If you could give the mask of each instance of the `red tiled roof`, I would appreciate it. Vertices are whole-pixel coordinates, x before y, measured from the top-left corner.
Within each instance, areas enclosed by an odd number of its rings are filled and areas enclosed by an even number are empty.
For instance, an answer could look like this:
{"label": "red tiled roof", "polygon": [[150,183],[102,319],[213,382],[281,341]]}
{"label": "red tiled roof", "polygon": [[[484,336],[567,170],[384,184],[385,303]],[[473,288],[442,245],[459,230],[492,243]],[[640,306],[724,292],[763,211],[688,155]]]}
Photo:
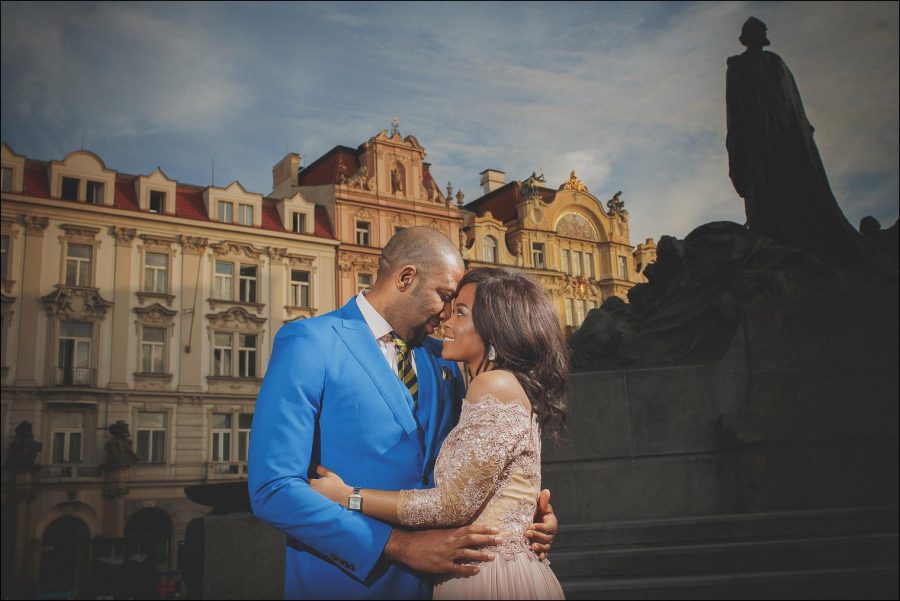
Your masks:
{"label": "red tiled roof", "polygon": [[[482,216],[489,210],[494,217],[505,224],[518,218],[516,206],[521,200],[520,183],[513,181],[465,205],[465,208],[476,213],[477,215]],[[556,195],[556,191],[539,186],[538,190],[543,201],[548,204],[552,203]]]}
{"label": "red tiled roof", "polygon": [[136,192],[134,184],[135,177],[128,178],[127,176],[117,176],[115,190],[114,207],[119,209],[139,211],[139,203],[136,196]]}
{"label": "red tiled roof", "polygon": [[24,194],[34,196],[49,198],[49,192],[47,168],[47,164],[27,161],[23,181]]}
{"label": "red tiled roof", "polygon": [[337,182],[339,174],[339,165],[343,162],[346,176],[350,176],[357,172],[359,168],[358,150],[343,146],[337,146],[300,171],[299,184],[303,186],[333,184]]}
{"label": "red tiled roof", "polygon": [[331,239],[335,239],[325,207],[317,205],[315,207],[315,222],[314,235]]}
{"label": "red tiled roof", "polygon": [[195,186],[186,186],[178,185],[176,189],[176,216],[184,218],[205,221],[210,221],[202,195],[203,189]]}
{"label": "red tiled roof", "polygon": [[[176,216],[185,219],[210,222],[203,198],[204,188],[188,184],[180,184],[176,184]],[[49,192],[48,162],[27,159],[25,169],[23,183],[23,193],[32,197],[51,198]],[[137,176],[117,173],[116,178],[113,208],[138,212],[149,213],[140,209],[134,184]],[[277,207],[277,199],[264,198],[262,206],[262,229],[284,232],[288,231],[281,222]],[[314,235],[321,238],[335,239],[325,208],[317,205],[315,209]],[[344,146],[335,149],[346,150]],[[355,172],[357,163],[353,163]]]}

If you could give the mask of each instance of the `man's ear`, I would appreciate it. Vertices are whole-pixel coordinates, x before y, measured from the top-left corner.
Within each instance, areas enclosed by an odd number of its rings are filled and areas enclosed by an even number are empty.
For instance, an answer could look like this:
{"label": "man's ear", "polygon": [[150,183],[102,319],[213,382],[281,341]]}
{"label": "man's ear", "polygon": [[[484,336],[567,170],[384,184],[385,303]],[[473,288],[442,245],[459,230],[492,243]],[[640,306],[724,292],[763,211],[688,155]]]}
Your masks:
{"label": "man's ear", "polygon": [[417,275],[417,270],[415,266],[411,265],[406,265],[398,271],[396,280],[397,286],[400,291],[405,291],[409,289],[414,282]]}

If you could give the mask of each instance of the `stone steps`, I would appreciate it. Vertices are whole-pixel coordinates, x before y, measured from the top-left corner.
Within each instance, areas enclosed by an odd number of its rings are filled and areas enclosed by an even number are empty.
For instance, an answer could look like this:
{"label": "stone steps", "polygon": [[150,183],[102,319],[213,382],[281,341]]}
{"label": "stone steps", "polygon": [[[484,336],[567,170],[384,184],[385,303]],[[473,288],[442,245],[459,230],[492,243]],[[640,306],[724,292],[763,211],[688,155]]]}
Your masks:
{"label": "stone steps", "polygon": [[561,527],[550,560],[568,598],[655,598],[898,598],[898,506],[889,506],[728,515],[568,525]]}

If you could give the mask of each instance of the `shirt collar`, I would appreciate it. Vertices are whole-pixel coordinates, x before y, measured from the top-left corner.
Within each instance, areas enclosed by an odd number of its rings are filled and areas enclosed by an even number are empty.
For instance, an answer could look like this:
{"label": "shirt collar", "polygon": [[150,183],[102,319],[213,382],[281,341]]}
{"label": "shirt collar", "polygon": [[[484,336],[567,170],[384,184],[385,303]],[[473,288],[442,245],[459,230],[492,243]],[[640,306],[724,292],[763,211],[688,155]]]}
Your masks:
{"label": "shirt collar", "polygon": [[376,339],[379,339],[393,331],[393,329],[385,319],[370,303],[365,297],[364,290],[356,296],[357,304],[369,328]]}

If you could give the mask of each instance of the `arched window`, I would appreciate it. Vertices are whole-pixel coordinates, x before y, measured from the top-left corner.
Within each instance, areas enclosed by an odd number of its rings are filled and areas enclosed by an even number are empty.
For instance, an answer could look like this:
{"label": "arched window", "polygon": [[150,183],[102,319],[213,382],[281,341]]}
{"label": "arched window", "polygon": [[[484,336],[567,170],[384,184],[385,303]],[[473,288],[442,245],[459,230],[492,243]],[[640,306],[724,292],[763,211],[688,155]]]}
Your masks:
{"label": "arched window", "polygon": [[169,519],[163,510],[156,508],[144,508],[130,516],[125,526],[125,538],[134,543],[143,542],[149,543],[153,553],[153,557],[157,563],[155,571],[167,571],[169,567],[169,558],[171,550],[171,527]]}
{"label": "arched window", "polygon": [[40,570],[40,582],[42,592],[67,592],[74,595],[82,591],[86,583],[84,576],[88,573],[90,565],[89,548],[90,534],[88,528],[82,520],[72,516],[65,516],[54,520],[46,529],[43,536]]}
{"label": "arched window", "polygon": [[485,262],[492,263],[497,263],[497,241],[494,237],[490,236],[486,236],[484,242],[484,258]]}

